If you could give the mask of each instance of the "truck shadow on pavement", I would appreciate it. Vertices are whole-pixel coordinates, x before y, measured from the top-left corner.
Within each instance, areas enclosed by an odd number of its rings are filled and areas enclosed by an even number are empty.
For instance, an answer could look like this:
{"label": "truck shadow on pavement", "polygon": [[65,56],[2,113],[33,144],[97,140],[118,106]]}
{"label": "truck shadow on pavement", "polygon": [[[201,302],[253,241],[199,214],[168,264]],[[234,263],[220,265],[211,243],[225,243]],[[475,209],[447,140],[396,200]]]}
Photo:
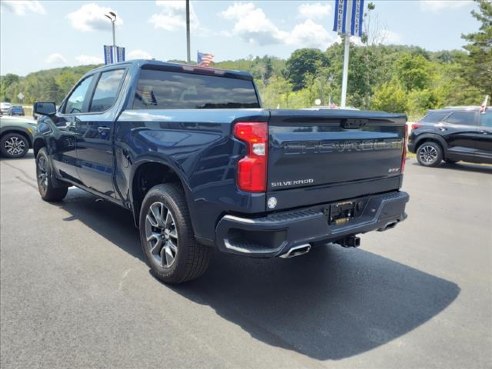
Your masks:
{"label": "truck shadow on pavement", "polygon": [[[461,289],[454,283],[431,275],[394,261],[360,249],[346,249],[333,245],[313,249],[308,255],[290,259],[252,259],[215,253],[208,271],[198,280],[179,286],[161,286],[168,288],[196,303],[213,308],[219,316],[239,326],[256,339],[267,344],[296,352],[318,360],[339,360],[371,350],[385,344],[391,344],[398,348],[400,344],[399,338],[430,320],[441,312],[455,300]],[[73,215],[65,220],[79,220],[129,254],[143,260],[137,229],[133,227],[131,213],[106,202],[96,202],[94,197],[77,190],[70,194],[61,207]]]}

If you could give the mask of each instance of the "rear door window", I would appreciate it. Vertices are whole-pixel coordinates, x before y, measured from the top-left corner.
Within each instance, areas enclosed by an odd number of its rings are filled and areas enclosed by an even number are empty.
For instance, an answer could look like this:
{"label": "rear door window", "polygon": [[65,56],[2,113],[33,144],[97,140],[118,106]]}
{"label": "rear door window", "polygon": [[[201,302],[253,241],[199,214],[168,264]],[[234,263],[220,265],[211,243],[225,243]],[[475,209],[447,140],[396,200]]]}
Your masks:
{"label": "rear door window", "polygon": [[451,124],[460,125],[477,125],[476,120],[476,112],[472,111],[455,111],[457,112],[453,112],[448,116],[444,119],[444,122]]}
{"label": "rear door window", "polygon": [[252,81],[220,76],[206,75],[147,69],[143,69],[138,82],[133,105],[133,109],[209,109],[232,108],[259,108],[259,101]]}
{"label": "rear door window", "polygon": [[102,73],[97,83],[90,107],[90,112],[102,112],[108,110],[114,103],[117,97],[118,93],[123,77],[125,69],[118,69],[116,70],[112,70]]}
{"label": "rear door window", "polygon": [[433,123],[437,123],[441,121],[448,115],[449,115],[449,111],[444,112],[442,111],[430,111],[432,112],[428,112],[426,116],[421,120],[424,122]]}

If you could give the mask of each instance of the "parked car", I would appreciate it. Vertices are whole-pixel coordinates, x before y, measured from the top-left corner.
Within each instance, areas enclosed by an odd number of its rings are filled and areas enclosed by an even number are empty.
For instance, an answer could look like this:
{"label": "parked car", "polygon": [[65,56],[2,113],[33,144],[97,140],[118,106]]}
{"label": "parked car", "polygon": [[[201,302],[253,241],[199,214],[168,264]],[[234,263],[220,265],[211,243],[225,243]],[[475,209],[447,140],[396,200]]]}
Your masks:
{"label": "parked car", "polygon": [[257,258],[277,257],[288,258],[308,253],[312,246],[334,242],[346,247],[358,247],[360,242],[359,234],[390,229],[406,218],[405,207],[410,196],[401,190],[405,157],[405,115],[377,112],[338,110],[307,111],[303,110],[262,109],[257,89],[250,73],[159,62],[138,60],[101,67],[86,74],[64,100],[57,111],[54,103],[36,102],[33,111],[40,115],[34,146],[39,194],[44,201],[61,201],[70,186],[76,186],[133,212],[135,223],[139,228],[143,254],[154,275],[166,283],[180,283],[198,277],[206,270],[213,246],[222,252]]}
{"label": "parked car", "polygon": [[10,109],[12,106],[12,104],[8,102],[1,102],[0,105],[0,112],[2,115],[6,115],[8,114]]}
{"label": "parked car", "polygon": [[12,105],[8,112],[8,115],[13,116],[24,116],[25,114],[23,107],[19,105]]}
{"label": "parked car", "polygon": [[433,167],[440,165],[443,160],[448,163],[455,163],[459,161],[492,164],[492,110],[478,107],[451,107],[442,109],[428,111],[422,120],[413,124],[408,141],[408,150],[416,155],[417,160],[422,166]]}
{"label": "parked car", "polygon": [[32,148],[33,138],[33,134],[36,129],[36,122],[29,119],[14,117],[2,116],[0,118],[0,151],[2,156],[10,158],[20,158],[25,156],[29,149]]}

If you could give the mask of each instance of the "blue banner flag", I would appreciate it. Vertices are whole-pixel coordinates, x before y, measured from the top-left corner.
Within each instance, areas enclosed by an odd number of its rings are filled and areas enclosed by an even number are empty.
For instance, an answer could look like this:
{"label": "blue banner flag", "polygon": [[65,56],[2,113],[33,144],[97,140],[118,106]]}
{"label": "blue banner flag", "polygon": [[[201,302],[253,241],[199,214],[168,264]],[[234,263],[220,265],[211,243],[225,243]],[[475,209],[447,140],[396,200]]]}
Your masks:
{"label": "blue banner flag", "polygon": [[351,24],[351,28],[350,32],[352,36],[356,36],[361,37],[363,32],[362,26],[364,10],[364,0],[353,0],[352,9]]}
{"label": "blue banner flag", "polygon": [[334,26],[333,31],[338,32],[336,33],[342,34],[346,33],[346,21],[348,0],[336,0],[335,4],[334,19]]}
{"label": "blue banner flag", "polygon": [[109,45],[104,45],[104,63],[107,64],[105,65],[114,63],[113,54],[113,47]]}
{"label": "blue banner flag", "polygon": [[125,60],[125,48],[123,47],[116,47],[117,53],[117,62],[124,62]]}

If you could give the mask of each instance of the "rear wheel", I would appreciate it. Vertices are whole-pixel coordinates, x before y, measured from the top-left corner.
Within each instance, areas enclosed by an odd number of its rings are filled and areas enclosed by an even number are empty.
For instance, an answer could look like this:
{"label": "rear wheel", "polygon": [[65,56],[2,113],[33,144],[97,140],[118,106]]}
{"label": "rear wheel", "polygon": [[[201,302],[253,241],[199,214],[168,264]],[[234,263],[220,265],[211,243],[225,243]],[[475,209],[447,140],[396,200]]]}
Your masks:
{"label": "rear wheel", "polygon": [[36,171],[38,187],[39,192],[43,200],[50,202],[54,202],[61,201],[66,195],[68,191],[68,186],[60,186],[59,184],[55,184],[52,177],[52,169],[48,158],[47,153],[45,148],[41,148],[38,153],[36,159]]}
{"label": "rear wheel", "polygon": [[197,278],[205,272],[209,263],[211,249],[198,244],[194,237],[187,205],[182,190],[174,184],[159,184],[150,189],[144,199],[140,213],[139,223],[141,243],[146,261],[154,275],[164,283],[176,284]]}
{"label": "rear wheel", "polygon": [[29,149],[29,143],[27,139],[22,134],[16,133],[9,133],[2,137],[0,141],[2,155],[9,158],[19,158],[24,157],[27,153]]}
{"label": "rear wheel", "polygon": [[428,141],[421,144],[418,149],[416,154],[417,160],[419,164],[428,167],[435,167],[439,165],[443,159],[443,153],[442,149],[440,145],[432,141]]}

